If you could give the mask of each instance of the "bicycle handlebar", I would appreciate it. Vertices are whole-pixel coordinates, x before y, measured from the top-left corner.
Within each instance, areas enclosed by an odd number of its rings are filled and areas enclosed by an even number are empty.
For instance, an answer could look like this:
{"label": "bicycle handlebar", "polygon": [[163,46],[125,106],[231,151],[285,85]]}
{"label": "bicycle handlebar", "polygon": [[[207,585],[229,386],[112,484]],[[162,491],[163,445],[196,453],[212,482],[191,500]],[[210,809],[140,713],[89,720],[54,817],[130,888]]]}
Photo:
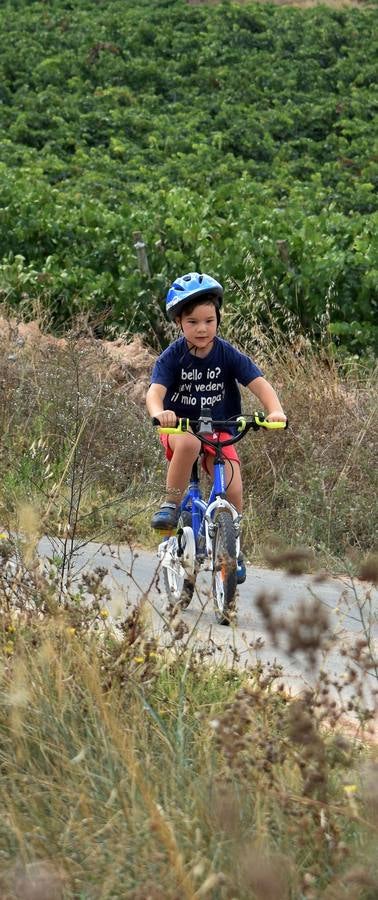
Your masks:
{"label": "bicycle handlebar", "polygon": [[227,430],[228,426],[234,428],[237,424],[237,434],[224,441],[217,441],[221,447],[236,442],[251,428],[256,431],[260,428],[272,430],[283,429],[287,429],[288,425],[288,420],[284,421],[269,422],[266,418],[263,412],[256,412],[251,416],[239,416],[235,419],[223,420],[213,420],[209,417],[201,417],[197,420],[192,420],[188,418],[178,418],[175,427],[170,426],[166,427],[160,425],[159,419],[152,417],[152,424],[158,427],[159,434],[181,434],[191,430],[199,440],[205,439],[205,443],[215,443],[205,436],[211,434],[218,429]]}

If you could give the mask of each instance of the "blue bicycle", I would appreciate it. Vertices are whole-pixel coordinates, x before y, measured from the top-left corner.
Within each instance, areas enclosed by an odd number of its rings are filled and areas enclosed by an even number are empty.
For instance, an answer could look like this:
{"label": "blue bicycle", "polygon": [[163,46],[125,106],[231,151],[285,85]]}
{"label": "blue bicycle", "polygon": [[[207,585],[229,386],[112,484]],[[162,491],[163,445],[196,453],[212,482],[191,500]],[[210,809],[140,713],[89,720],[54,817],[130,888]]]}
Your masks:
{"label": "blue bicycle", "polygon": [[[168,537],[159,544],[158,555],[160,559],[165,591],[170,602],[183,608],[187,608],[193,596],[197,574],[201,565],[206,561],[210,562],[212,574],[212,591],[216,621],[220,624],[229,625],[233,617],[237,584],[237,562],[240,550],[240,532],[241,516],[233,505],[226,499],[225,464],[222,448],[240,441],[251,429],[256,431],[260,428],[272,429],[287,428],[287,422],[268,422],[263,413],[255,413],[251,416],[240,416],[231,420],[214,421],[204,416],[195,421],[181,418],[174,427],[159,427],[159,432],[165,434],[181,434],[190,430],[196,435],[202,447],[212,446],[215,451],[213,482],[208,500],[203,499],[199,482],[198,459],[193,466],[188,490],[180,505],[177,533]],[[228,431],[236,429],[236,433],[224,440],[213,436],[216,431]],[[152,424],[159,425],[158,419],[154,419]]]}

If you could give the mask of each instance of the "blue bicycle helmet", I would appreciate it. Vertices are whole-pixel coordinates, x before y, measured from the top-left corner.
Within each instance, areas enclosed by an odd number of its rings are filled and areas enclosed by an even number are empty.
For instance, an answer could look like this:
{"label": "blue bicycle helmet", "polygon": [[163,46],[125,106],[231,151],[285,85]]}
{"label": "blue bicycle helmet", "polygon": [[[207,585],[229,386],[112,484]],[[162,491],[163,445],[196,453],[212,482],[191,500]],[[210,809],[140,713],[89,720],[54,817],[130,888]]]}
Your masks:
{"label": "blue bicycle helmet", "polygon": [[171,286],[166,297],[166,312],[169,319],[173,320],[180,315],[185,305],[198,297],[210,294],[216,296],[218,303],[218,309],[221,307],[223,298],[223,287],[213,278],[206,274],[200,274],[196,272],[192,272],[176,279]]}

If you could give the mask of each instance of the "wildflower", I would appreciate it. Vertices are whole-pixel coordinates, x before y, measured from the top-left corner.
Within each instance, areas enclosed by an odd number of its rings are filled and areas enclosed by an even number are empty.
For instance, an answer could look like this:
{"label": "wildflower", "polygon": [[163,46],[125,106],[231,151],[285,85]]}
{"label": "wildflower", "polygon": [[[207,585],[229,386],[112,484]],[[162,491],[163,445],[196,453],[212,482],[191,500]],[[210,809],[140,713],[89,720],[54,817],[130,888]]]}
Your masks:
{"label": "wildflower", "polygon": [[145,661],[143,656],[139,656],[134,658],[134,662],[139,663],[143,663]]}
{"label": "wildflower", "polygon": [[347,784],[345,785],[344,786],[344,792],[349,796],[350,796],[356,793],[357,789],[357,786],[354,784]]}
{"label": "wildflower", "polygon": [[7,655],[12,655],[14,651],[14,647],[13,643],[9,642],[4,646],[4,650]]}
{"label": "wildflower", "polygon": [[0,532],[0,540],[8,540],[8,535],[4,532]]}
{"label": "wildflower", "polygon": [[357,795],[357,786],[354,784],[345,784],[344,787],[344,791],[347,797],[351,810],[354,815],[358,815],[357,800],[356,793]]}
{"label": "wildflower", "polygon": [[66,630],[66,632],[68,636],[72,636],[76,634],[76,629],[73,627],[67,627]]}
{"label": "wildflower", "polygon": [[105,608],[102,608],[100,612],[100,617],[105,620],[106,619],[107,619],[109,615],[109,611]]}

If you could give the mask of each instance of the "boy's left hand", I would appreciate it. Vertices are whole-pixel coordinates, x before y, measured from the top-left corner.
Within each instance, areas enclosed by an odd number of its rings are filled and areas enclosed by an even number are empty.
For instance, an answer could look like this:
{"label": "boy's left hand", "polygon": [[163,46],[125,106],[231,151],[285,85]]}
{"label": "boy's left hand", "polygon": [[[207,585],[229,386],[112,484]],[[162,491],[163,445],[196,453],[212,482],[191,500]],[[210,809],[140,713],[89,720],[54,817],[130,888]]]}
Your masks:
{"label": "boy's left hand", "polygon": [[266,416],[267,421],[272,422],[286,422],[287,418],[285,414],[282,410],[274,410]]}

